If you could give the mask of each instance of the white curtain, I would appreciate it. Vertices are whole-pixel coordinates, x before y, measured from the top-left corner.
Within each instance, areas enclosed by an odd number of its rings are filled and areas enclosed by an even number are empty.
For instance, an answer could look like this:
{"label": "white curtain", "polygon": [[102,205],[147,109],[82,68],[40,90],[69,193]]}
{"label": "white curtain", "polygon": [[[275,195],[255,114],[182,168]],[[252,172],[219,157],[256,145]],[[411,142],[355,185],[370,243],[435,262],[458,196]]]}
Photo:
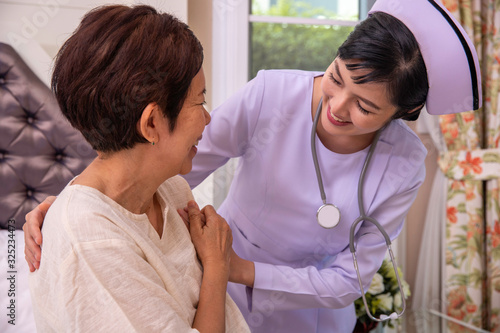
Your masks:
{"label": "white curtain", "polygon": [[[416,328],[416,332],[440,332],[441,321],[439,316],[434,315],[432,311],[442,312],[444,307],[443,302],[445,298],[442,294],[442,270],[444,266],[444,259],[442,247],[444,243],[444,230],[446,218],[446,198],[447,184],[446,179],[441,170],[438,168],[435,175],[424,225],[415,280],[414,290],[412,293],[412,302],[413,314],[408,320],[408,324]],[[439,117],[429,115],[426,110],[422,110],[417,129],[419,133],[429,133],[436,149],[440,153],[446,150],[439,124]]]}

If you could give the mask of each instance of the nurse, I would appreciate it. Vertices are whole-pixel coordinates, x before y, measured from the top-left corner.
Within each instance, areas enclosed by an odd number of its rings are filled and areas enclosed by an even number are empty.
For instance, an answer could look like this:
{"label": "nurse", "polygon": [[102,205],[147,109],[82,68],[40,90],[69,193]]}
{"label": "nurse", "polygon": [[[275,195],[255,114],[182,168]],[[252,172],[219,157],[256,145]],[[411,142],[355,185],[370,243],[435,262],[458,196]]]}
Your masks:
{"label": "nurse", "polygon": [[[349,232],[351,225],[360,214],[358,206],[358,183],[367,153],[376,135],[380,134],[361,192],[366,213],[380,223],[393,241],[400,233],[406,215],[425,176],[425,147],[403,120],[416,120],[424,104],[430,114],[444,114],[474,110],[481,105],[481,86],[478,60],[473,45],[462,28],[440,3],[426,0],[377,0],[368,19],[361,22],[339,49],[337,55],[324,73],[284,70],[260,71],[256,77],[226,102],[211,113],[212,121],[205,131],[190,173],[185,177],[193,188],[230,158],[239,157],[239,164],[227,198],[218,211],[234,230],[229,292],[241,310],[253,332],[351,332],[356,320],[353,303],[361,294],[349,247]],[[386,243],[376,227],[367,221],[358,225],[354,238],[361,277],[366,291],[386,252]],[[323,202],[311,148],[311,131],[314,119],[319,112],[319,120],[313,138],[326,201],[335,205],[341,214],[336,227],[325,229],[317,223],[316,214]],[[38,266],[40,235],[39,226],[47,204],[43,204],[28,216],[26,231],[26,257],[32,270]]]}

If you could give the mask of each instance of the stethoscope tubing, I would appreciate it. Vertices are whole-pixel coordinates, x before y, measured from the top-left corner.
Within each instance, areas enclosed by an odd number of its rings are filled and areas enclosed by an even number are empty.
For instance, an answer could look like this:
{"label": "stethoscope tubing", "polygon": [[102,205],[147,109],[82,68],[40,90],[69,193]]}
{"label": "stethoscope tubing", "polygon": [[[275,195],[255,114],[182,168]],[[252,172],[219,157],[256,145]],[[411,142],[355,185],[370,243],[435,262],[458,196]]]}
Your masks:
{"label": "stethoscope tubing", "polygon": [[322,102],[322,98],[321,98],[315,115],[312,129],[311,134],[311,149],[313,156],[313,160],[315,168],[317,178],[320,191],[321,198],[324,205],[326,204],[326,195],[324,189],[321,173],[317,156],[316,147],[316,135],[317,127],[321,110]]}
{"label": "stethoscope tubing", "polygon": [[[366,157],[359,177],[357,193],[358,199],[358,206],[360,215],[351,225],[349,237],[349,247],[353,257],[353,262],[356,272],[366,312],[370,319],[374,321],[380,322],[401,317],[405,311],[406,307],[405,296],[395,259],[392,249],[390,237],[385,230],[376,219],[366,215],[364,207],[363,192],[364,182],[368,167],[382,132],[385,127],[377,131]],[[374,317],[370,311],[366,299],[362,280],[356,256],[356,249],[354,243],[354,239],[357,225],[364,221],[369,222],[375,225],[383,236],[385,240],[397,280],[402,301],[402,309],[399,313],[394,312],[388,316],[383,314],[378,318]],[[326,195],[324,189],[321,173],[317,156],[316,145],[316,133],[322,107],[322,98],[321,98],[315,115],[311,135],[311,150],[322,201],[323,205],[327,205],[326,200]]]}

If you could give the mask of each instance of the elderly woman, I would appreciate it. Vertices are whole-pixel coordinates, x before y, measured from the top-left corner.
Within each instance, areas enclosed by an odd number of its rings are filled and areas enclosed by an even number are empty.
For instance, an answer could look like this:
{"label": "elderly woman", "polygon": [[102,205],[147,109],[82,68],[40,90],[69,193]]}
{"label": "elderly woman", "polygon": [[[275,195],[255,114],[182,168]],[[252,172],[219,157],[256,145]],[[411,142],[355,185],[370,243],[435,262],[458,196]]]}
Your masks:
{"label": "elderly woman", "polygon": [[[132,331],[157,332],[247,332],[248,328],[236,305],[226,293],[232,242],[231,232],[226,222],[210,207],[198,210],[188,185],[178,174],[189,173],[197,150],[196,146],[210,118],[204,107],[205,80],[202,68],[203,52],[200,43],[186,25],[170,15],[159,13],[149,6],[107,6],[92,10],[83,19],[79,27],[60,50],[55,63],[52,86],[64,115],[83,135],[98,153],[98,157],[78,176],[69,183],[48,211],[42,231],[44,240],[42,259],[45,264],[29,277],[37,327],[40,332],[84,331],[89,332],[96,330],[109,332]],[[186,226],[177,211],[187,205],[190,223]]]}

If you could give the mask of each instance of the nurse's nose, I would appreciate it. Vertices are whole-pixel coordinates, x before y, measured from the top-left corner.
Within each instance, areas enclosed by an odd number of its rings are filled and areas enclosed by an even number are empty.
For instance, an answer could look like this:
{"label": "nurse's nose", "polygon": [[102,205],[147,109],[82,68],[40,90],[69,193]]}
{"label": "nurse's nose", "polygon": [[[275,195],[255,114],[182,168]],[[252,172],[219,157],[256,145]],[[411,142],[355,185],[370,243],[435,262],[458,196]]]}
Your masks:
{"label": "nurse's nose", "polygon": [[329,104],[331,112],[332,113],[337,116],[342,118],[342,120],[349,120],[348,98],[343,93],[339,93],[329,99]]}

